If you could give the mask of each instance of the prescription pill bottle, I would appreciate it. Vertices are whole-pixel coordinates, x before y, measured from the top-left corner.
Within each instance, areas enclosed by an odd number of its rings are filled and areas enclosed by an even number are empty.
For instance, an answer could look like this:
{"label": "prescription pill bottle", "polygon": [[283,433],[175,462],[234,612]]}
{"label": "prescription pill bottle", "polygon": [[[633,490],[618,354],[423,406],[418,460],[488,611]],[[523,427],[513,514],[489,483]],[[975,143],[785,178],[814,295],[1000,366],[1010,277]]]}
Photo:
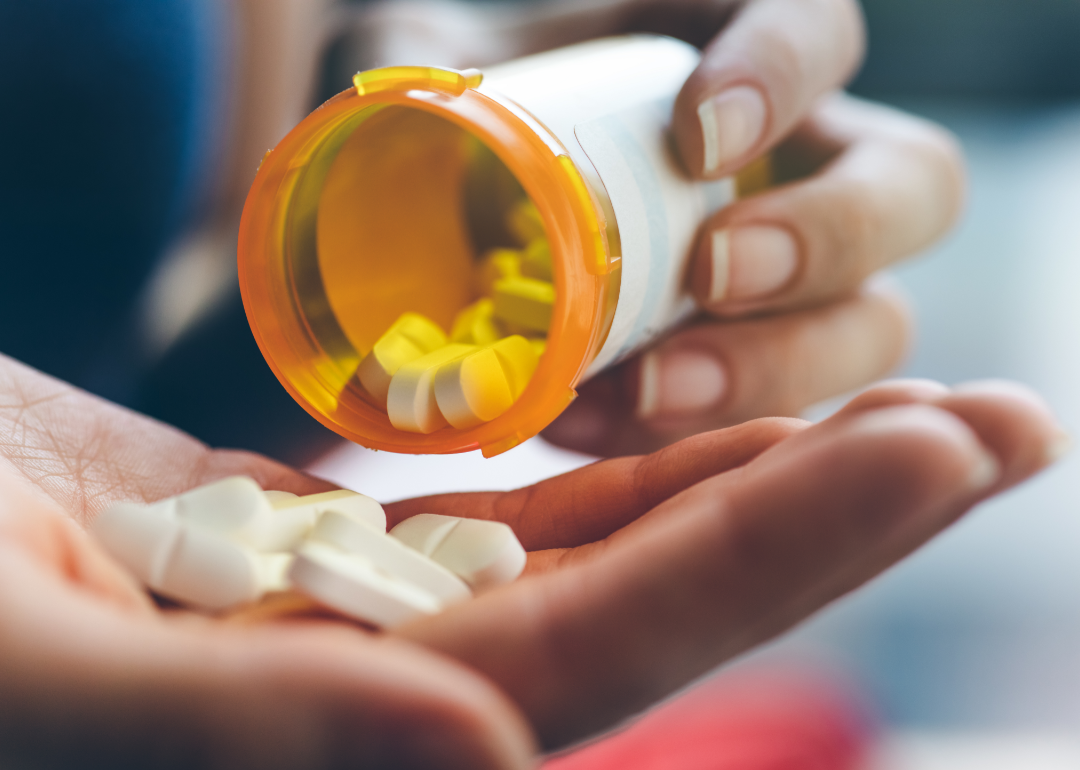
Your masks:
{"label": "prescription pill bottle", "polygon": [[[673,151],[668,130],[675,96],[700,59],[696,48],[663,36],[627,36],[591,42],[517,60],[480,72],[405,65],[357,74],[353,88],[329,100],[300,123],[263,160],[245,206],[239,236],[239,278],[248,320],[265,358],[287,390],[315,418],[344,437],[370,448],[405,453],[453,453],[479,449],[489,457],[510,449],[548,426],[572,402],[578,383],[640,349],[695,311],[685,288],[686,266],[703,220],[739,195],[734,178],[710,183],[690,182]],[[404,312],[421,313],[448,330],[456,314],[476,298],[477,255],[504,244],[511,208],[523,197],[532,203],[550,250],[555,297],[544,351],[528,384],[509,410],[489,422],[465,429],[446,427],[427,434],[399,431],[358,382],[357,368],[378,339]],[[759,181],[751,174],[740,178],[744,192]]]}

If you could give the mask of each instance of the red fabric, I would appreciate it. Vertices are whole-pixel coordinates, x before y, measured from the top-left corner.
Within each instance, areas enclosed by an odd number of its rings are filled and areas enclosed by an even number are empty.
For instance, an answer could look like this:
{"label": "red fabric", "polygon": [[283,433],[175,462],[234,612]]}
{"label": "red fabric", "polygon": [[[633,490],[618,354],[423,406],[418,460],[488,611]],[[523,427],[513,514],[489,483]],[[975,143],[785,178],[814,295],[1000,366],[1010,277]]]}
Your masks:
{"label": "red fabric", "polygon": [[546,762],[542,770],[854,770],[862,765],[874,736],[867,710],[839,686],[825,678],[801,673],[760,671],[719,677],[660,707],[622,731],[572,753]]}

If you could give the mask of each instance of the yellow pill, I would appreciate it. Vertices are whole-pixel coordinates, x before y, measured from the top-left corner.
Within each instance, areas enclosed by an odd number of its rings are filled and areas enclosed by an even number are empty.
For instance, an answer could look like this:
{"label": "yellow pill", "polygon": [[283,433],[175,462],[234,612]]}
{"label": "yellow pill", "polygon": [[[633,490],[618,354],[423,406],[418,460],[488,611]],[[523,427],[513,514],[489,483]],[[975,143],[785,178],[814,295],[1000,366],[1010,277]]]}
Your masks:
{"label": "yellow pill", "polygon": [[532,330],[545,332],[549,329],[555,298],[555,289],[551,283],[530,278],[521,277],[498,280],[494,285],[493,298],[495,316],[500,320]]}
{"label": "yellow pill", "polygon": [[492,291],[496,281],[505,278],[517,277],[521,275],[521,253],[511,249],[494,249],[487,252],[477,267],[474,279],[474,288],[479,295],[489,295]]}
{"label": "yellow pill", "polygon": [[391,424],[400,430],[417,433],[429,434],[447,425],[447,421],[439,410],[434,391],[434,377],[441,367],[476,350],[476,346],[451,344],[401,366],[392,378],[388,391],[387,402],[387,411]]}
{"label": "yellow pill", "polygon": [[448,340],[441,328],[429,319],[416,313],[405,313],[383,334],[360,364],[357,375],[362,385],[381,407],[385,408],[391,380],[400,367],[446,345]]}
{"label": "yellow pill", "polygon": [[507,216],[506,225],[513,236],[524,246],[536,239],[546,236],[542,217],[533,203],[527,198],[522,200],[513,207]]}
{"label": "yellow pill", "polygon": [[539,238],[532,241],[524,251],[521,257],[521,274],[524,276],[551,282],[553,277],[551,252],[547,238]]}
{"label": "yellow pill", "polygon": [[465,429],[493,420],[510,408],[514,400],[499,358],[492,349],[486,348],[441,367],[434,378],[435,394],[439,410],[448,423],[456,428]]}
{"label": "yellow pill", "polygon": [[529,382],[538,364],[538,357],[530,341],[518,334],[504,338],[490,347],[498,357],[505,373],[513,398],[517,400],[525,389]]}
{"label": "yellow pill", "polygon": [[483,298],[461,310],[455,318],[450,337],[451,342],[465,344],[486,345],[494,343],[504,336],[502,330],[494,318],[494,305],[491,299]]}
{"label": "yellow pill", "polygon": [[537,359],[529,342],[522,337],[516,335],[443,365],[435,376],[435,394],[438,406],[444,418],[455,428],[464,429],[473,427],[497,418],[509,409],[524,390],[537,365]]}
{"label": "yellow pill", "polygon": [[412,342],[426,354],[446,345],[448,341],[444,330],[432,320],[418,313],[406,312],[399,317],[391,327],[386,334],[400,334]]}
{"label": "yellow pill", "polygon": [[385,409],[387,395],[393,375],[404,365],[423,356],[425,352],[403,336],[395,334],[382,337],[375,345],[372,350],[362,361],[358,369],[357,374],[365,390]]}

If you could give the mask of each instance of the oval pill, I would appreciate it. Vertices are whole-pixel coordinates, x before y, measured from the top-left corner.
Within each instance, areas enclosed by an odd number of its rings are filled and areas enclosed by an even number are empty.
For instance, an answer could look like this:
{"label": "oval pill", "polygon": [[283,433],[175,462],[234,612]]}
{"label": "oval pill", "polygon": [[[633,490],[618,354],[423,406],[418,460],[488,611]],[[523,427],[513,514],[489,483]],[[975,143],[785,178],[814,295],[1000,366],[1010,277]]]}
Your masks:
{"label": "oval pill", "polygon": [[434,380],[435,397],[440,411],[449,424],[458,429],[467,429],[492,420],[506,412],[513,404],[514,398],[499,359],[493,350],[486,348],[446,364],[437,371]]}
{"label": "oval pill", "polygon": [[469,598],[472,594],[467,585],[457,576],[441,565],[383,533],[376,531],[357,521],[330,511],[322,516],[310,536],[309,540],[331,545],[345,552],[364,558],[376,568],[431,593],[443,603],[448,604]]}
{"label": "oval pill", "polygon": [[389,389],[394,374],[405,364],[423,356],[424,351],[401,335],[384,335],[364,358],[358,367],[357,376],[365,389],[384,410]]}
{"label": "oval pill", "polygon": [[408,339],[426,354],[446,345],[448,340],[444,330],[436,323],[422,314],[411,312],[406,312],[401,315],[390,328],[389,333],[398,334]]}
{"label": "oval pill", "polygon": [[506,523],[463,518],[431,555],[432,559],[456,574],[472,587],[482,589],[510,582],[518,577],[526,565],[527,555],[511,528]]}
{"label": "oval pill", "polygon": [[392,628],[413,619],[438,612],[443,608],[435,596],[415,586],[381,573],[360,557],[342,552],[331,546],[312,541],[301,548],[289,572],[289,578],[292,585],[320,603],[345,615],[381,628]]}
{"label": "oval pill", "polygon": [[[391,530],[391,534],[409,545],[415,542],[429,548],[431,540],[439,540],[429,554],[430,558],[450,570],[475,589],[482,589],[510,582],[518,577],[526,566],[527,555],[511,528],[502,522],[444,516],[435,514],[421,514],[425,519],[418,523],[405,528],[407,520]],[[441,531],[439,519],[446,526],[445,535]],[[439,533],[438,538],[432,536],[435,532]]]}
{"label": "oval pill", "polygon": [[174,498],[177,516],[183,520],[253,545],[263,536],[263,531],[271,525],[271,506],[261,488],[253,479],[243,476],[235,476],[222,479],[186,492]]}
{"label": "oval pill", "polygon": [[491,299],[483,298],[462,309],[455,318],[450,337],[451,341],[455,343],[477,345],[487,345],[496,342],[504,336],[502,332],[494,318],[494,305]]}
{"label": "oval pill", "polygon": [[362,360],[357,371],[357,376],[367,392],[385,409],[388,391],[392,378],[403,365],[447,345],[447,338],[444,331],[433,321],[418,313],[406,312],[400,316],[376,342],[371,350]]}
{"label": "oval pill", "polygon": [[299,497],[294,496],[291,500],[281,499],[274,507],[275,516],[294,516],[307,523],[302,535],[306,535],[321,515],[329,511],[334,511],[363,522],[369,526],[382,532],[386,531],[386,516],[383,508],[377,501],[365,495],[349,490],[341,489]]}
{"label": "oval pill", "polygon": [[519,398],[531,379],[538,365],[538,357],[535,348],[530,341],[520,335],[514,335],[505,338],[493,344],[491,348],[498,358],[514,400]]}
{"label": "oval pill", "polygon": [[389,534],[415,550],[426,556],[430,556],[456,526],[460,520],[459,518],[426,513],[412,516],[402,521],[391,530]]}
{"label": "oval pill", "polygon": [[292,549],[313,526],[318,513],[295,506],[295,501],[301,499],[292,495],[293,506],[288,504],[289,498],[284,498],[280,510],[272,507],[269,496],[249,477],[238,476],[224,479],[187,492],[175,498],[176,511],[181,520],[219,533],[237,542],[261,551],[279,551]]}
{"label": "oval pill", "polygon": [[221,610],[257,600],[264,592],[262,580],[263,570],[256,553],[215,533],[191,525],[182,528],[160,579],[150,586],[164,596],[211,610]]}
{"label": "oval pill", "polygon": [[152,586],[159,583],[181,529],[171,505],[146,506],[133,503],[121,502],[113,505],[100,513],[91,526],[92,533],[109,554],[133,574],[143,585]]}
{"label": "oval pill", "polygon": [[537,331],[547,332],[549,328],[556,296],[553,284],[532,278],[519,277],[501,279],[495,282],[493,292],[494,311],[497,318],[503,321]]}
{"label": "oval pill", "polygon": [[454,428],[465,429],[493,420],[506,412],[523,392],[537,366],[537,357],[531,344],[524,337],[513,335],[440,367],[435,376],[434,383],[437,405],[445,418]]}
{"label": "oval pill", "polygon": [[456,344],[451,344],[401,367],[392,379],[387,400],[387,414],[394,427],[404,431],[427,434],[448,426],[447,422],[438,407],[434,390],[434,377],[440,367],[475,350],[475,346]]}

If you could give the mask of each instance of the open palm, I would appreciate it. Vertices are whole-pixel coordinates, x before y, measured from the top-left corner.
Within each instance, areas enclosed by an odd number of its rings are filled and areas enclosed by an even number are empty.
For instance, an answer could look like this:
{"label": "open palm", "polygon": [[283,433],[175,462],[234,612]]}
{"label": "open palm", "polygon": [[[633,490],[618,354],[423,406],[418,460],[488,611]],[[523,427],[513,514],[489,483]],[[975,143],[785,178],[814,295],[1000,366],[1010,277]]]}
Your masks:
{"label": "open palm", "polygon": [[517,582],[383,636],[324,619],[245,625],[157,608],[80,529],[113,500],[156,500],[227,475],[248,474],[265,487],[312,494],[330,485],[256,455],[208,448],[184,434],[65,386],[7,359],[0,359],[0,744],[0,759],[48,765],[108,766],[517,768],[528,766],[538,746],[551,749],[611,726],[726,660],[777,634],[902,558],[981,500],[1017,483],[1047,465],[1061,448],[1061,434],[1040,400],[1014,385],[982,384],[952,391],[924,381],[879,385],[818,426],[791,419],[762,420],[688,439],[653,455],[606,461],[515,492],[444,495],[387,506],[391,524],[420,511],[499,519],[511,524],[530,553],[528,573]]}

